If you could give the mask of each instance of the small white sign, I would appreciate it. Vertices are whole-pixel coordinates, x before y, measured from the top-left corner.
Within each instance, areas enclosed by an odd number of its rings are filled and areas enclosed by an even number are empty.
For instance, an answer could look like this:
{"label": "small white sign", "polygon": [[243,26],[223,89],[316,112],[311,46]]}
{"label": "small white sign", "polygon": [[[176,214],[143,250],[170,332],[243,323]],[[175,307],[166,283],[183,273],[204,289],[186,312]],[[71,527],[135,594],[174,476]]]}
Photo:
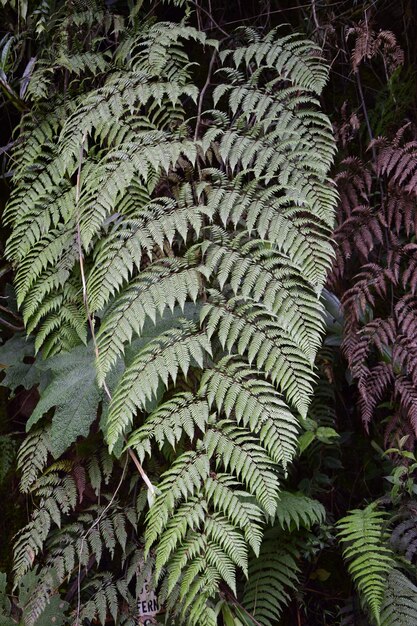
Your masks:
{"label": "small white sign", "polygon": [[154,618],[155,616],[160,610],[158,598],[155,592],[150,587],[148,583],[145,583],[143,588],[139,596],[138,601],[139,623],[144,626],[150,626],[157,622]]}

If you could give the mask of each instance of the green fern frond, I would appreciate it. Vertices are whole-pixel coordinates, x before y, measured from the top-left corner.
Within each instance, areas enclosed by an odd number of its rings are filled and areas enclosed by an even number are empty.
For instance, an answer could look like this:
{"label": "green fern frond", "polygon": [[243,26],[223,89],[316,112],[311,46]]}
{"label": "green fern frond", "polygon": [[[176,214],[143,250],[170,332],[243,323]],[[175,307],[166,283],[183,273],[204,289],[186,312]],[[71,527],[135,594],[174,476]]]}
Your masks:
{"label": "green fern frond", "polygon": [[209,407],[206,400],[195,396],[187,391],[177,394],[171,399],[157,407],[148,417],[143,426],[133,432],[128,439],[128,446],[135,449],[142,463],[146,454],[152,455],[152,440],[155,440],[161,450],[167,441],[173,448],[185,433],[192,442],[194,440],[196,427],[204,432],[209,418]]}
{"label": "green fern frond", "polygon": [[111,401],[107,420],[108,428],[107,435],[110,447],[114,446],[120,436],[130,425],[137,411],[145,409],[148,401],[156,394],[160,382],[167,387],[170,379],[175,383],[179,372],[185,376],[192,365],[203,367],[204,356],[211,353],[210,342],[205,332],[198,329],[195,324],[186,320],[181,320],[178,328],[166,331],[153,340],[149,341],[143,349],[139,351],[133,361],[126,369],[118,385]]}
{"label": "green fern frond", "polygon": [[228,417],[233,413],[237,423],[249,426],[250,430],[258,435],[262,444],[276,463],[281,463],[285,469],[294,456],[297,444],[298,425],[293,415],[285,404],[280,398],[271,384],[257,377],[258,372],[244,362],[233,357],[224,357],[214,368],[205,372],[201,382],[201,390],[207,395],[210,405],[215,404],[219,413],[223,413]]}
{"label": "green fern frond", "polygon": [[153,172],[158,173],[167,172],[177,164],[178,160],[183,156],[193,165],[196,159],[196,146],[193,142],[185,140],[177,140],[175,136],[162,131],[151,131],[138,138],[136,142],[131,142],[118,145],[117,150],[110,150],[103,159],[96,167],[94,177],[87,180],[80,203],[80,221],[81,235],[84,247],[88,248],[92,239],[99,231],[104,221],[113,213],[118,197],[127,192],[135,177],[139,177],[146,185]]}
{"label": "green fern frond", "polygon": [[148,551],[151,546],[160,534],[175,509],[177,503],[182,497],[186,498],[200,491],[202,485],[209,475],[210,471],[209,458],[205,452],[201,451],[188,451],[179,456],[168,471],[161,475],[161,481],[158,485],[158,491],[161,493],[156,497],[155,502],[148,515],[146,535],[146,547]]}
{"label": "green fern frond", "polygon": [[[248,552],[247,545],[241,533],[235,529],[233,525],[229,523],[228,519],[217,513],[214,513],[205,519],[205,531],[209,539],[209,542],[217,544],[221,550],[230,560],[235,566],[240,567],[246,577],[247,573]],[[214,562],[213,564],[222,576],[222,572]],[[216,552],[220,554],[220,550]],[[225,581],[229,584],[229,581]]]}
{"label": "green fern frond", "polygon": [[50,439],[50,427],[36,429],[28,434],[20,447],[18,453],[18,468],[21,472],[20,490],[24,493],[28,493],[35,482],[46,466],[48,457],[51,450]]}
{"label": "green fern frond", "polygon": [[387,578],[395,563],[392,552],[387,543],[388,535],[386,528],[386,513],[376,510],[377,504],[373,503],[363,510],[356,510],[352,511],[338,522],[340,540],[345,546],[343,553],[344,558],[348,561],[348,569],[359,591],[377,624],[380,624],[381,607],[384,600]]}
{"label": "green fern frond", "polygon": [[124,352],[124,345],[132,340],[133,334],[140,336],[147,317],[155,324],[158,313],[161,317],[168,307],[172,312],[177,304],[182,310],[187,300],[196,301],[200,287],[200,279],[198,269],[189,265],[186,260],[178,259],[165,259],[149,266],[134,280],[129,285],[116,300],[108,312],[97,336],[99,356],[97,362],[98,376],[99,382],[103,382],[106,375],[115,363],[119,355]]}
{"label": "green fern frond", "polygon": [[291,593],[297,590],[300,557],[296,534],[290,534],[302,526],[306,529],[310,529],[313,525],[323,523],[325,516],[325,509],[319,502],[301,494],[281,491],[279,497],[275,514],[272,518],[274,526],[266,531],[259,553],[249,559],[248,579],[245,585],[243,600],[245,606],[253,617],[263,626],[271,626],[279,620],[283,609],[291,599]]}
{"label": "green fern frond", "polygon": [[[300,269],[292,264],[290,259],[265,242],[253,240],[245,243],[245,237],[239,236],[230,242],[224,239],[209,246],[204,256],[206,272],[214,273],[222,289],[227,281],[235,294],[262,303],[268,311],[275,315],[284,328],[291,334],[310,359],[319,347],[317,331],[322,325],[322,315],[317,304],[317,296],[300,274]],[[220,229],[212,230],[217,239],[222,236]]]}
{"label": "green fern frond", "polygon": [[168,561],[171,556],[180,546],[189,530],[198,529],[203,523],[207,514],[207,503],[203,500],[195,498],[191,498],[182,504],[175,512],[169,520],[158,546],[155,565],[157,575],[161,572],[162,568]]}
{"label": "green fern frond", "polygon": [[36,245],[27,252],[23,261],[20,265],[15,280],[17,298],[17,302],[19,306],[21,305],[29,293],[32,286],[48,266],[56,266],[61,258],[70,247],[75,245],[75,236],[66,228],[60,227],[56,231],[50,230],[47,236],[37,241]]}
{"label": "green fern frond", "polygon": [[256,554],[258,554],[260,545],[262,538],[262,531],[263,513],[260,507],[256,504],[248,500],[246,492],[240,490],[240,483],[229,476],[228,474],[217,473],[214,475],[210,475],[206,480],[204,486],[204,494],[208,503],[212,504],[215,511],[220,512],[226,517],[238,528],[243,532],[246,540]]}
{"label": "green fern frond", "polygon": [[300,493],[294,493],[286,491],[280,491],[279,498],[275,515],[275,520],[283,529],[292,530],[294,527],[298,529],[302,526],[308,529],[315,524],[322,524],[325,519],[326,513],[325,509],[321,503]]}
{"label": "green fern frond", "polygon": [[113,620],[117,620],[119,606],[117,589],[110,573],[107,572],[96,576],[96,578],[90,581],[85,585],[83,590],[90,595],[90,599],[83,603],[80,614],[80,621],[88,620],[92,621],[98,619],[100,624],[105,625],[108,613],[112,616]]}
{"label": "green fern frond", "polygon": [[249,303],[242,303],[237,299],[224,300],[217,297],[217,302],[204,305],[202,312],[202,318],[206,323],[209,336],[216,330],[220,341],[225,349],[230,352],[234,346],[240,356],[247,356],[249,363],[255,362],[257,369],[278,386],[292,404],[297,408],[301,415],[305,417],[312,390],[312,384],[314,377],[312,367],[308,359],[296,343],[292,335],[284,329],[277,319],[268,314],[261,306]]}
{"label": "green fern frond", "polygon": [[[320,112],[317,98],[329,74],[317,46],[295,35],[284,37],[275,31],[264,37],[242,29],[231,48],[216,56],[218,87],[198,91],[200,77],[185,50],[190,39],[212,50],[221,45],[185,24],[145,22],[132,15],[131,26],[100,56],[101,45],[112,28],[118,33],[114,15],[97,9],[98,37],[82,39],[74,34],[74,45],[67,50],[68,16],[59,14],[53,47],[37,63],[38,86],[31,84],[32,109],[23,117],[15,158],[14,188],[5,214],[12,231],[6,254],[16,267],[18,299],[28,331],[36,334],[35,347],[47,357],[61,351],[70,353],[49,360],[54,372],[29,423],[42,419],[48,424],[41,434],[30,434],[20,453],[24,487],[42,502],[17,546],[17,567],[24,572],[48,545],[42,559],[64,579],[79,562],[87,571],[89,558],[100,564],[122,552],[127,574],[123,581],[89,571],[81,590],[83,600],[81,621],[117,619],[120,596],[130,604],[134,578],[144,583],[138,553],[146,571],[154,563],[155,584],[161,583],[168,613],[191,626],[216,626],[216,603],[222,581],[235,592],[238,571],[267,583],[248,550],[259,553],[264,522],[275,515],[280,526],[310,526],[324,517],[321,506],[299,495],[280,494],[279,479],[297,453],[298,415],[306,416],[315,379],[313,366],[324,326],[320,293],[333,255],[329,237],[337,196],[327,176],[335,151],[329,119]],[[74,514],[63,502],[58,466],[42,477],[49,453],[58,456],[88,430],[102,412],[100,427],[111,450],[121,454],[124,437],[156,484],[156,494],[145,521],[146,553],[131,544],[125,520],[115,502],[96,524],[106,505],[76,511],[76,521],[58,531],[62,516]],[[259,616],[274,621],[297,576],[296,551],[280,549],[269,555],[273,572],[271,585],[279,600],[275,610],[262,600]],[[112,471],[112,455],[90,458],[83,479],[91,481],[89,492],[102,499]],[[63,94],[54,94],[54,85],[45,74],[46,64],[65,69],[70,81]],[[95,10],[89,7],[83,18],[76,10],[73,24],[92,33]],[[74,354],[95,354],[98,387],[89,363],[74,360]],[[137,515],[143,512],[147,492],[139,489]],[[256,591],[250,587],[247,606],[254,607]],[[111,388],[112,401],[104,400],[103,387]],[[96,331],[88,344],[88,321]],[[65,435],[58,447],[56,434],[60,428]],[[80,557],[80,539],[89,527]],[[27,542],[35,528],[36,546]],[[59,385],[71,392],[57,394]]]}
{"label": "green fern frond", "polygon": [[262,508],[270,515],[274,514],[276,510],[279,485],[278,478],[273,461],[258,443],[249,430],[236,426],[233,422],[224,420],[209,428],[204,437],[204,442],[209,458],[215,457],[216,465],[221,466],[232,474],[236,474],[237,478],[245,484],[249,492],[254,494]]}
{"label": "green fern frond", "polygon": [[328,78],[328,70],[323,64],[321,58],[321,50],[318,46],[314,46],[311,41],[301,39],[299,35],[293,34],[277,38],[278,29],[274,29],[262,40],[254,29],[246,28],[240,29],[248,44],[234,51],[224,51],[223,57],[232,56],[234,64],[237,68],[244,61],[246,67],[252,60],[258,67],[264,64],[274,68],[280,76],[285,68],[285,75],[289,81],[320,94]]}
{"label": "green fern frond", "polygon": [[248,580],[245,586],[243,600],[244,606],[262,626],[273,626],[279,619],[283,609],[290,599],[290,593],[297,589],[299,568],[298,563],[299,555],[295,545],[288,537],[277,534],[275,528],[266,532],[259,555],[250,559],[248,571]]}
{"label": "green fern frond", "polygon": [[246,225],[249,232],[256,230],[261,238],[273,242],[277,249],[285,254],[297,266],[312,284],[321,286],[323,282],[323,277],[330,267],[331,262],[328,256],[329,236],[329,227],[327,223],[310,214],[301,208],[296,206],[292,198],[287,195],[283,195],[285,189],[278,186],[266,189],[252,182],[245,187],[236,185],[230,188],[224,184],[214,184],[210,191],[207,207],[212,215],[218,214],[225,227],[230,223],[235,227],[244,216]]}
{"label": "green fern frond", "polygon": [[88,477],[92,487],[98,497],[99,494],[103,485],[106,486],[109,482],[114,466],[114,458],[108,453],[107,449],[103,448],[98,455],[91,456],[88,461],[87,466]]}
{"label": "green fern frond", "polygon": [[61,478],[55,472],[39,478],[31,490],[35,495],[41,498],[39,508],[35,510],[31,520],[17,535],[14,550],[14,573],[17,581],[30,569],[37,554],[42,550],[52,525],[60,527],[62,516],[75,508],[77,500],[77,492],[74,480],[68,475]]}
{"label": "green fern frond", "polygon": [[95,252],[94,264],[88,278],[87,287],[91,311],[95,312],[103,308],[111,296],[115,294],[123,283],[130,279],[135,269],[140,269],[144,253],[151,259],[156,249],[162,251],[165,240],[171,245],[177,232],[185,241],[190,224],[197,234],[201,230],[202,220],[195,208],[178,208],[173,200],[167,199],[154,200],[149,206],[139,211],[136,218],[123,221],[108,235],[103,237]]}
{"label": "green fern frond", "polygon": [[62,53],[57,57],[56,62],[57,65],[68,70],[77,76],[79,76],[87,72],[91,73],[93,76],[97,74],[104,73],[108,66],[107,62],[110,57],[109,52],[91,52],[87,51],[82,53],[69,55]]}

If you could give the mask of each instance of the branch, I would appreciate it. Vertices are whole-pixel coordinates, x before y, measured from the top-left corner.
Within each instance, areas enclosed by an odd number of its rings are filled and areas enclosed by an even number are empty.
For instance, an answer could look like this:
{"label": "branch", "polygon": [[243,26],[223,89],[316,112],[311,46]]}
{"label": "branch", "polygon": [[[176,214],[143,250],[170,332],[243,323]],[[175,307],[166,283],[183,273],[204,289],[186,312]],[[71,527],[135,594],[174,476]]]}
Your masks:
{"label": "branch", "polygon": [[227,37],[231,36],[214,20],[214,19],[211,13],[201,6],[194,0],[190,0],[191,3],[199,10],[203,12],[209,17],[211,21],[218,30]]}
{"label": "branch", "polygon": [[202,108],[204,96],[210,84],[211,77],[214,63],[217,53],[217,49],[215,49],[212,55],[210,62],[206,81],[200,93],[199,99],[195,131],[194,136],[194,141],[196,141],[198,137],[198,133],[201,119]]}
{"label": "branch", "polygon": [[228,597],[229,601],[240,609],[250,618],[254,625],[255,626],[262,626],[262,624],[256,620],[254,616],[246,609],[228,589],[224,588],[223,593]]}

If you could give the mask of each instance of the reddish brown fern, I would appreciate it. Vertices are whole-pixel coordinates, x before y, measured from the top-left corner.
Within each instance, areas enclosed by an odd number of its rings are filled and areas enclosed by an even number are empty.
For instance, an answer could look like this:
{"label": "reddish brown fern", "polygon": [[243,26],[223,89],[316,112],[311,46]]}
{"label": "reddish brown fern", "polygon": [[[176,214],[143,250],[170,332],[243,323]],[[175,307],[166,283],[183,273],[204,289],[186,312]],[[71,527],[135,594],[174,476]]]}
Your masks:
{"label": "reddish brown fern", "polygon": [[[407,434],[410,446],[417,437],[417,298],[417,166],[417,132],[409,125],[405,125],[391,141],[382,137],[373,141],[368,152],[371,157],[367,163],[354,158],[345,158],[337,178],[340,200],[338,220],[335,236],[338,246],[335,264],[330,281],[332,288],[341,294],[345,317],[345,332],[342,348],[353,377],[357,382],[359,398],[358,406],[364,426],[368,430],[378,414],[378,423],[385,422],[385,438],[387,442],[398,436]],[[365,32],[361,32],[362,39],[357,51],[357,64],[368,54],[373,54],[378,38],[370,33],[371,41],[366,41]]]}
{"label": "reddish brown fern", "polygon": [[377,33],[373,28],[371,22],[367,20],[363,20],[347,30],[347,39],[354,36],[355,40],[351,57],[351,61],[354,72],[358,72],[359,67],[364,60],[370,60],[377,56],[382,58],[385,66],[387,75],[390,74],[404,62],[404,52],[398,44],[395,36],[391,31],[385,30],[381,30]]}

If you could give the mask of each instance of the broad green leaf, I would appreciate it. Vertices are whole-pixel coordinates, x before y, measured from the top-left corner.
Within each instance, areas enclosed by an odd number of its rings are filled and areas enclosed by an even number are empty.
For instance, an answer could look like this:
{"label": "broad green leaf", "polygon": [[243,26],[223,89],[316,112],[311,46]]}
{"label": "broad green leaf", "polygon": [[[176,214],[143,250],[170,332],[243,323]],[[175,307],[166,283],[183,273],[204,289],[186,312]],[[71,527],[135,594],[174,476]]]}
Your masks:
{"label": "broad green leaf", "polygon": [[96,381],[93,346],[89,344],[85,346],[78,346],[70,352],[55,356],[48,360],[47,364],[52,373],[52,379],[43,392],[38,404],[28,421],[26,426],[27,432],[47,413],[53,409],[52,426],[50,434],[51,449],[56,459],[80,436],[87,436],[92,423],[96,418],[99,403],[103,397],[103,393],[99,388]]}

